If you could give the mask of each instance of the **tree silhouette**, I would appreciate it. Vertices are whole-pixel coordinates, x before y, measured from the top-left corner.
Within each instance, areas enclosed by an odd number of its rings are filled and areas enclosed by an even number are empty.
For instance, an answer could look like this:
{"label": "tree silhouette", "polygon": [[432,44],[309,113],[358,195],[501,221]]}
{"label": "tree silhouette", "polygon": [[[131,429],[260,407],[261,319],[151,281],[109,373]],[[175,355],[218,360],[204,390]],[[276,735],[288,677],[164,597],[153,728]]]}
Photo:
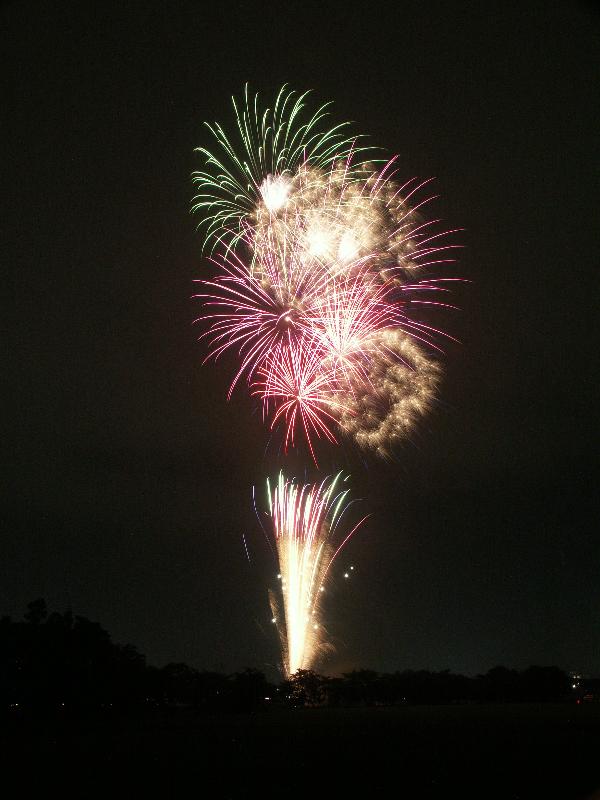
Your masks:
{"label": "tree silhouette", "polygon": [[285,696],[290,700],[293,705],[306,706],[316,706],[324,703],[326,695],[325,690],[326,678],[311,670],[299,669],[293,674],[283,683],[282,690]]}
{"label": "tree silhouette", "polygon": [[47,607],[45,599],[39,598],[27,604],[28,611],[25,613],[24,617],[27,622],[31,624],[38,625],[47,617]]}
{"label": "tree silhouette", "polygon": [[202,711],[232,711],[253,712],[273,703],[284,702],[294,707],[331,705],[364,706],[426,703],[555,701],[567,699],[571,692],[567,674],[556,667],[532,666],[520,672],[499,665],[474,679],[444,671],[413,670],[384,674],[367,669],[357,669],[336,678],[328,678],[310,670],[299,670],[282,683],[280,692],[270,684],[262,672],[249,668],[231,675],[199,671],[183,663],[171,663],[160,669],[147,665],[144,657],[133,645],[112,643],[109,633],[99,624],[69,611],[48,613],[45,599],[39,598],[29,603],[23,621],[14,622],[8,617],[0,617],[0,710],[14,708],[46,712],[67,709],[89,712],[108,709],[155,708],[161,706],[193,708]]}

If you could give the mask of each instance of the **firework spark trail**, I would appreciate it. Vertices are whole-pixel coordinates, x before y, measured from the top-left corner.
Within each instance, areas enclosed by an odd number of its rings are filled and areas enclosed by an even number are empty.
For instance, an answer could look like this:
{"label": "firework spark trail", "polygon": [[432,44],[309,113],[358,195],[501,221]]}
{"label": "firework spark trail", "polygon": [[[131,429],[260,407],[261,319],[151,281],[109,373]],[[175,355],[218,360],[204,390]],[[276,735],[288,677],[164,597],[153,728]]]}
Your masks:
{"label": "firework spark trail", "polygon": [[346,534],[341,543],[336,544],[338,529],[348,505],[347,499],[349,491],[340,489],[341,473],[332,478],[327,478],[318,485],[300,485],[294,480],[287,480],[281,472],[273,489],[267,479],[268,500],[279,565],[279,578],[281,582],[282,620],[278,616],[276,596],[271,594],[273,620],[278,626],[284,657],[284,670],[291,675],[299,669],[310,669],[324,646],[320,616],[321,601],[329,568],[342,547],[364,521],[365,517]]}
{"label": "firework spark trail", "polygon": [[411,180],[398,188],[396,157],[380,166],[365,160],[366,148],[357,147],[356,137],[347,136],[347,123],[327,128],[327,105],[306,116],[306,93],[299,96],[283,87],[272,110],[261,111],[257,98],[246,93],[243,103],[234,102],[239,133],[234,140],[218,124],[208,126],[219,147],[220,156],[198,147],[206,166],[194,176],[200,190],[193,209],[202,213],[206,246],[210,246],[219,272],[213,280],[200,281],[206,313],[198,319],[209,321],[210,358],[236,348],[241,362],[229,388],[229,396],[242,377],[261,400],[271,427],[283,421],[286,450],[297,443],[296,430],[301,430],[315,459],[311,436],[337,442],[336,427],[362,446],[385,456],[391,443],[404,436],[432,403],[440,371],[429,352],[440,349],[436,341],[445,333],[423,321],[422,309],[453,307],[434,296],[448,291],[442,280],[422,275],[425,268],[453,262],[454,244],[445,244],[443,237],[457,230],[436,232],[437,220],[423,221],[419,211],[432,197],[411,206],[408,202],[430,182]]}

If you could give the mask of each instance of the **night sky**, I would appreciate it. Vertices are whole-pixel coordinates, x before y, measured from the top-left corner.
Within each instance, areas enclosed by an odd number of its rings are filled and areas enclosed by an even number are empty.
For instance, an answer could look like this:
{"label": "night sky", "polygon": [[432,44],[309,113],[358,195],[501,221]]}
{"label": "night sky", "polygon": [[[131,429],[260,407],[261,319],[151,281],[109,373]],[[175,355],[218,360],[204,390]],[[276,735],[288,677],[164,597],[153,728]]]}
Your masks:
{"label": "night sky", "polygon": [[[52,609],[67,609],[101,622],[117,642],[132,642],[157,666],[174,660],[224,672],[253,666],[273,674],[279,647],[267,602],[267,586],[275,586],[273,562],[253,511],[251,489],[285,464],[253,401],[242,392],[225,402],[233,361],[203,365],[192,279],[210,274],[189,208],[193,194],[190,173],[202,165],[193,147],[207,143],[203,120],[231,121],[230,97],[248,81],[268,101],[283,82],[315,92],[315,102],[335,101],[334,115],[399,157],[402,178],[436,176],[434,213],[450,227],[463,227],[460,261],[445,273],[469,279],[453,297],[461,309],[436,319],[462,343],[445,348],[445,380],[436,407],[387,463],[358,454],[351,444],[323,450],[322,470],[348,469],[361,511],[373,515],[339,560],[324,617],[335,652],[321,670],[443,668],[474,674],[500,664],[522,668],[534,662],[600,674],[600,547],[594,506],[598,384],[596,329],[598,290],[598,27],[587,5],[572,3],[502,5],[397,3],[386,8],[318,3],[172,3],[168,4],[18,3],[4,5],[2,262],[5,271],[4,458],[3,524],[0,540],[0,613],[20,618],[28,601],[43,595]],[[315,478],[309,459],[295,458],[294,471]],[[350,563],[356,568],[347,582],[341,574]]]}

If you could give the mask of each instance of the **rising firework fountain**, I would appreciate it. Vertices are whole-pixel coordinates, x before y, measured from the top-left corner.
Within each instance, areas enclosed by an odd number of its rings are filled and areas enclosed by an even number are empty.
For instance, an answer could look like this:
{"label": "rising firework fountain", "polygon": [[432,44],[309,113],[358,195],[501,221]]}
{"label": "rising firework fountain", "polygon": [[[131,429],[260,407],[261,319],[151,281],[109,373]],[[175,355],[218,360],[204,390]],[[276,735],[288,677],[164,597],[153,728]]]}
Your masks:
{"label": "rising firework fountain", "polygon": [[273,621],[277,626],[281,641],[285,673],[292,674],[299,669],[311,669],[324,644],[320,614],[321,604],[330,567],[341,549],[362,523],[364,519],[349,530],[344,531],[343,524],[344,514],[349,506],[347,499],[349,490],[341,488],[344,482],[341,473],[330,479],[326,479],[319,485],[302,485],[294,480],[287,480],[281,472],[274,487],[267,482],[268,503],[279,566],[280,593],[270,592]]}

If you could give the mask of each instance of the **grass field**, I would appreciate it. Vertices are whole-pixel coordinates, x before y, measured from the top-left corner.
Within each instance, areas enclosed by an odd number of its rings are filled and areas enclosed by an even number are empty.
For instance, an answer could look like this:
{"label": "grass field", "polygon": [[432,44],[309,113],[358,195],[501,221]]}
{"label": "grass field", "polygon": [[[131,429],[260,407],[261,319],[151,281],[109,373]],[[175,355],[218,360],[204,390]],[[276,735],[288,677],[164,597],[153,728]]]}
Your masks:
{"label": "grass field", "polygon": [[[600,789],[600,705],[507,705],[407,706],[395,708],[301,709],[289,710],[273,708],[253,714],[207,715],[184,709],[159,710],[136,716],[107,715],[99,719],[12,720],[2,736],[3,775],[13,772],[29,780],[26,766],[34,763],[49,782],[59,780],[65,794],[80,787],[82,798],[104,785],[125,795],[142,797],[155,790],[169,798],[193,796],[217,798],[284,797],[447,798],[492,798],[501,800],[584,800]],[[136,796],[124,786],[136,787]]]}

